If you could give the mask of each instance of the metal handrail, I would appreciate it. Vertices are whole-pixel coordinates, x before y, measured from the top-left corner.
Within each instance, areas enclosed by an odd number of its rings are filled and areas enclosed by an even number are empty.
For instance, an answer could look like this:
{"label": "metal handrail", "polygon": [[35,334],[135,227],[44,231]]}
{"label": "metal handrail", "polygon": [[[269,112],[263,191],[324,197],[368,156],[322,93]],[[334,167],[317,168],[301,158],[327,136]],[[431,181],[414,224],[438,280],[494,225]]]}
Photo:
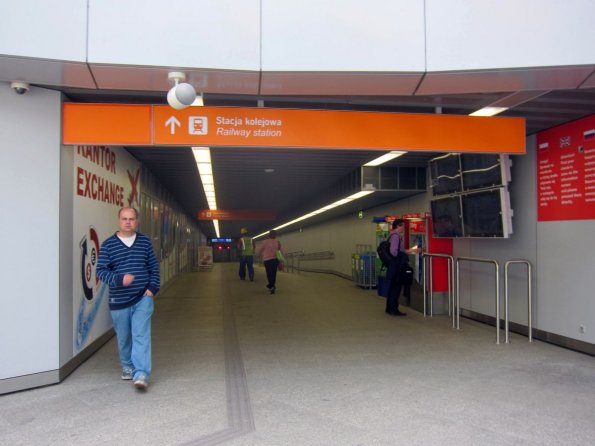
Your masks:
{"label": "metal handrail", "polygon": [[304,253],[300,256],[299,257],[300,260],[318,260],[333,259],[334,257],[334,252],[330,251],[320,251],[322,252]]}
{"label": "metal handrail", "polygon": [[[423,309],[424,317],[426,317],[427,312],[426,308],[427,292],[427,284],[429,283],[430,293],[430,317],[433,317],[433,294],[432,277],[433,263],[431,260],[432,257],[439,258],[446,258],[448,267],[448,307],[449,315],[452,315],[453,328],[455,328],[455,324],[454,311],[451,311],[451,308],[454,308],[454,293],[452,287],[454,280],[454,261],[453,256],[439,253],[422,253],[423,297]],[[429,264],[429,282],[426,272],[426,264]],[[430,259],[429,263],[425,259]],[[453,302],[451,306],[451,298]]]}
{"label": "metal handrail", "polygon": [[303,253],[297,257],[297,267],[298,273],[301,269],[301,262],[304,261],[319,260],[323,260],[334,259],[334,252],[330,251],[323,251],[319,252],[307,253]]}
{"label": "metal handrail", "polygon": [[287,253],[284,254],[286,260],[285,269],[286,272],[294,272],[295,260],[296,256],[298,258],[304,254],[304,252],[300,250],[301,251],[295,251]]}
{"label": "metal handrail", "polygon": [[500,344],[500,316],[499,293],[499,266],[498,261],[491,259],[487,259],[468,257],[458,257],[456,261],[456,328],[460,330],[460,272],[459,267],[460,261],[470,261],[475,262],[490,263],[494,264],[496,268],[495,281],[495,295],[496,317],[496,344]]}
{"label": "metal handrail", "polygon": [[508,301],[509,303],[508,294],[508,269],[511,264],[527,264],[527,272],[528,280],[527,284],[528,294],[528,342],[533,342],[532,337],[532,301],[531,282],[532,284],[531,275],[531,264],[526,260],[510,260],[505,263],[504,288],[505,287],[504,299],[505,313],[505,343],[509,343],[509,308]]}

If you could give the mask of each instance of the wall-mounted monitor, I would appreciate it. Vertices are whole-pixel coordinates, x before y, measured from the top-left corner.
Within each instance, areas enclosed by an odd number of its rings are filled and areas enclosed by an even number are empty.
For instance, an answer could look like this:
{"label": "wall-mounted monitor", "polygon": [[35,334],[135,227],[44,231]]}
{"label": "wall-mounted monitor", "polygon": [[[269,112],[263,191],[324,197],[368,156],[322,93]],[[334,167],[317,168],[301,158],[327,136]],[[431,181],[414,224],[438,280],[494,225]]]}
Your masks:
{"label": "wall-mounted monitor", "polygon": [[461,204],[461,200],[460,196],[455,196],[446,198],[436,199],[431,201],[432,227],[433,237],[444,237],[448,238],[453,237],[462,237],[463,235]]}
{"label": "wall-mounted monitor", "polygon": [[506,155],[492,154],[461,154],[461,165],[462,185],[464,191],[496,187],[506,185],[509,180],[507,173],[509,165],[509,157]]}
{"label": "wall-mounted monitor", "polygon": [[429,160],[430,184],[433,196],[438,196],[458,193],[462,192],[460,154],[447,154]]}
{"label": "wall-mounted monitor", "polygon": [[510,180],[510,156],[501,154],[447,154],[429,160],[429,169],[433,198],[431,205],[433,224],[433,236],[438,237],[473,237],[506,238],[512,233],[512,213],[507,185]]}
{"label": "wall-mounted monitor", "polygon": [[463,231],[466,237],[499,238],[507,238],[512,232],[512,212],[510,208],[508,197],[508,191],[503,187],[483,191],[461,195],[463,220]]}

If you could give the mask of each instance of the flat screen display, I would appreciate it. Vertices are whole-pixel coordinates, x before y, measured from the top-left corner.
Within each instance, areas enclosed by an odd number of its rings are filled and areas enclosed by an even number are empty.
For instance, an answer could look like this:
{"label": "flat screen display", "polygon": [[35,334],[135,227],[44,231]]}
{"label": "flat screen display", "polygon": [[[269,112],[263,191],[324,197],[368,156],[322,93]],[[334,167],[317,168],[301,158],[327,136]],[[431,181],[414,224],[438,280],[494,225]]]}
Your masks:
{"label": "flat screen display", "polygon": [[460,154],[448,154],[433,159],[429,161],[430,176],[432,192],[433,196],[437,196],[457,193],[462,191],[460,168]]}
{"label": "flat screen display", "polygon": [[432,228],[433,236],[446,238],[463,236],[461,212],[461,201],[460,196],[431,200]]}
{"label": "flat screen display", "polygon": [[461,166],[463,190],[469,190],[502,186],[501,155],[483,154],[463,154],[461,157]]}
{"label": "flat screen display", "polygon": [[504,233],[503,215],[500,189],[492,190],[462,195],[462,204],[464,231],[466,237],[508,237]]}

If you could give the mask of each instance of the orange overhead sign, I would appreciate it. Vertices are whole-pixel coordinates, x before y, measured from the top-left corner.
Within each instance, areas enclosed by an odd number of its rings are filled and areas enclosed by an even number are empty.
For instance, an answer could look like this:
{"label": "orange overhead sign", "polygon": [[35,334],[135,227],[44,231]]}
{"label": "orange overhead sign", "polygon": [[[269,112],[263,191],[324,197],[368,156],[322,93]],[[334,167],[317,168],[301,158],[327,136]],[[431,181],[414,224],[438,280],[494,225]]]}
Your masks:
{"label": "orange overhead sign", "polygon": [[[159,105],[130,107],[142,107],[143,112],[121,113],[119,119],[105,119],[106,108],[113,107],[116,113],[118,105],[76,104],[65,104],[64,123],[64,144],[124,144],[259,147],[277,147],[424,151],[492,153],[525,153],[525,121],[521,118],[491,117],[339,111],[219,107],[191,107],[181,110]],[[131,130],[127,143],[122,142],[127,124]],[[92,121],[95,125],[86,123],[82,126],[82,121]],[[152,136],[147,143],[147,131]],[[102,116],[96,118],[94,109]]]}
{"label": "orange overhead sign", "polygon": [[198,212],[198,220],[241,220],[245,221],[260,220],[274,220],[276,217],[276,212],[267,210],[222,210],[219,209],[215,210],[202,210]]}
{"label": "orange overhead sign", "polygon": [[63,109],[63,143],[67,145],[150,145],[152,141],[152,112],[151,105],[121,104],[91,104],[65,103]]}

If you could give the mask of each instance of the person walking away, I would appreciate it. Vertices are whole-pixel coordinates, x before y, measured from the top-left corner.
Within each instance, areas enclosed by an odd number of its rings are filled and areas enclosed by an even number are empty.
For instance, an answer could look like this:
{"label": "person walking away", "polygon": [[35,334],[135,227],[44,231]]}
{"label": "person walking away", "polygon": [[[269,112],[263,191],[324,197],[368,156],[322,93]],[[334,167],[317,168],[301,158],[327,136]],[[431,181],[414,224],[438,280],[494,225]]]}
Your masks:
{"label": "person walking away", "polygon": [[151,318],[154,308],[154,298],[160,288],[160,280],[159,265],[153,251],[150,238],[136,231],[138,224],[138,213],[134,208],[124,207],[118,212],[119,230],[101,244],[96,272],[99,279],[110,287],[109,296],[109,306],[117,341],[122,373],[121,377],[125,380],[132,380],[135,387],[142,390],[147,388],[151,374]]}
{"label": "person walking away", "polygon": [[404,220],[400,219],[395,219],[392,224],[392,229],[389,235],[390,249],[390,253],[392,256],[388,269],[386,277],[389,281],[389,285],[385,313],[395,316],[405,316],[406,313],[399,311],[399,297],[403,285],[403,281],[408,263],[407,252],[414,252],[417,250],[405,250],[403,241],[404,225]]}
{"label": "person walking away", "polygon": [[265,240],[260,244],[259,253],[262,257],[267,277],[268,282],[266,286],[269,290],[270,294],[274,294],[276,290],[276,278],[279,262],[277,258],[277,251],[281,251],[281,244],[276,238],[276,230],[269,230],[269,238]]}
{"label": "person walking away", "polygon": [[254,272],[253,261],[254,249],[253,242],[252,238],[248,236],[248,231],[245,227],[240,230],[241,237],[238,241],[238,249],[240,253],[239,276],[241,280],[245,280],[246,274],[246,268],[247,270],[250,281],[254,281]]}

